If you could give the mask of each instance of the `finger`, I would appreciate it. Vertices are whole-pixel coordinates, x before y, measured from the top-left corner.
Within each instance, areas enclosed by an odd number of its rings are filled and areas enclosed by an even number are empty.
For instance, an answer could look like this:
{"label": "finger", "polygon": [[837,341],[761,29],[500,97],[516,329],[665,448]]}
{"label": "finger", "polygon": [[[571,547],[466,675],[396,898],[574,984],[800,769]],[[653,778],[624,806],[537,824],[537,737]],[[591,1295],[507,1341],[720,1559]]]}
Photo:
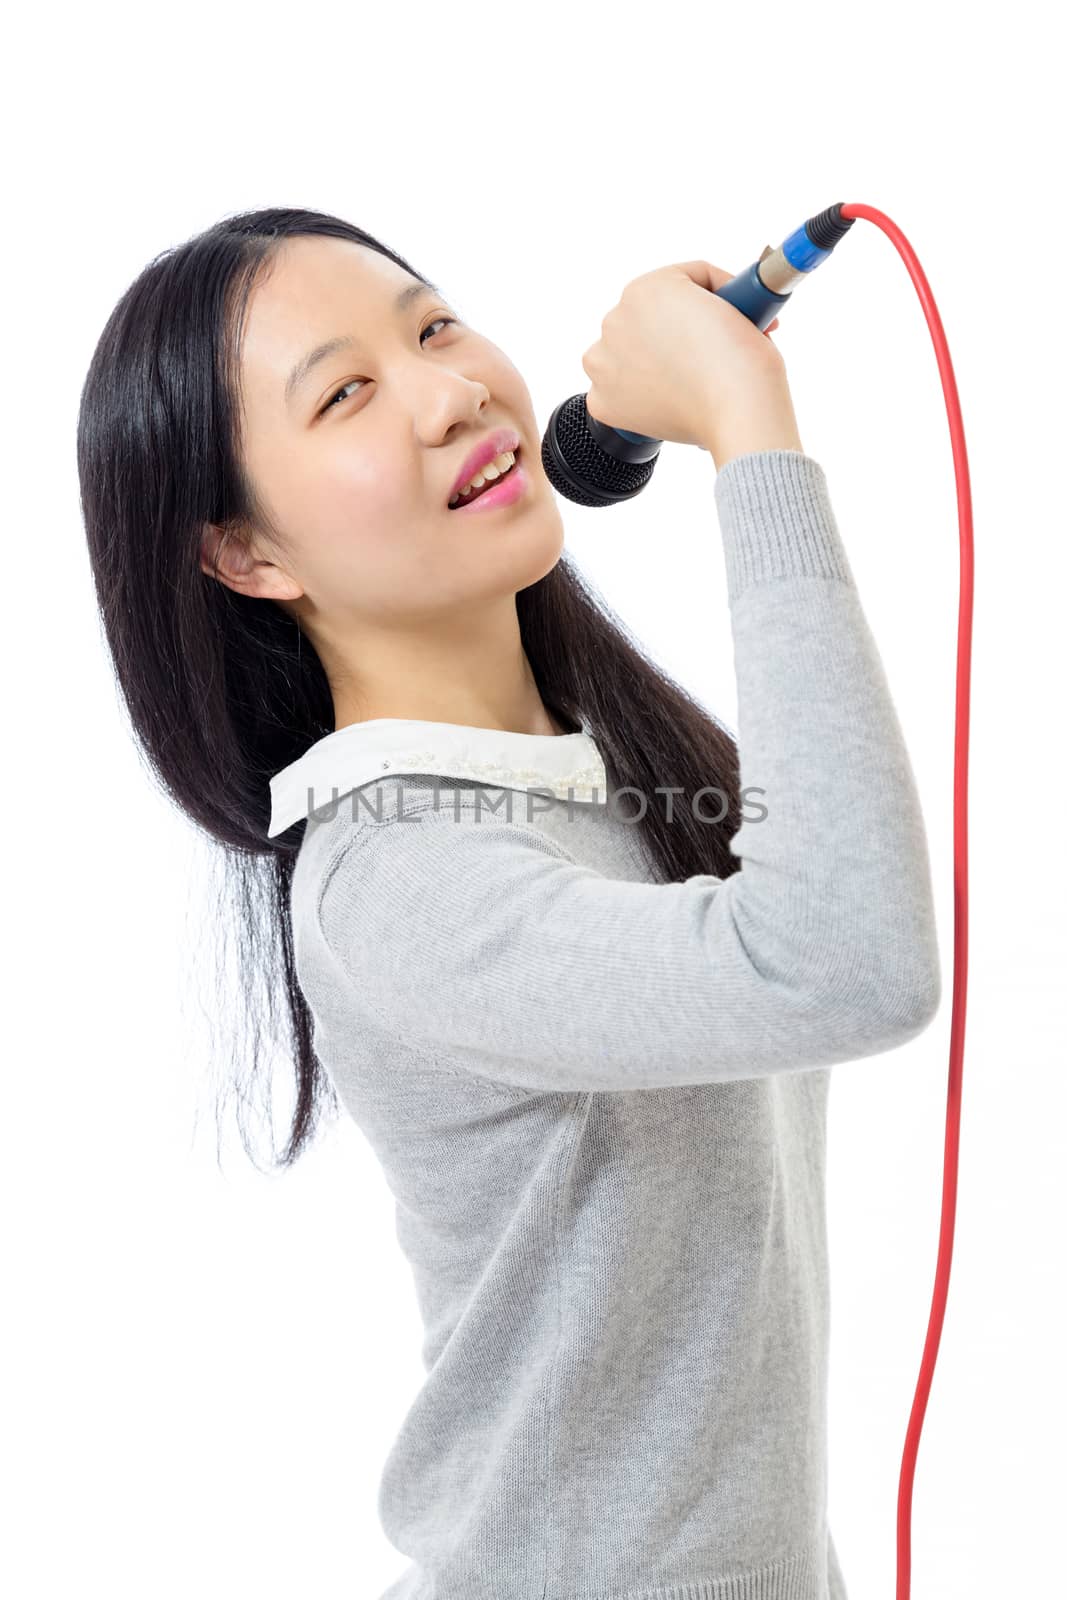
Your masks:
{"label": "finger", "polygon": [[736,277],[736,274],[702,259],[684,262],[674,263],[665,268],[656,269],[662,271],[676,272],[680,270],[703,287],[714,292],[722,288]]}

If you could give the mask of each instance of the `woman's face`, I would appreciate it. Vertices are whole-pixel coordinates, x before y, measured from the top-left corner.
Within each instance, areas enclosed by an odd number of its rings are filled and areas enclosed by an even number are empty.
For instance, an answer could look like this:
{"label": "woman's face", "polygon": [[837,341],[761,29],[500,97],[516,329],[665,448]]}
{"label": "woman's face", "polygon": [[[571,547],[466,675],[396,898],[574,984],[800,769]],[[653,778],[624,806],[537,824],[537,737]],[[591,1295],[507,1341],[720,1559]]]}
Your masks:
{"label": "woman's face", "polygon": [[[249,299],[242,352],[243,464],[284,542],[284,550],[259,541],[238,588],[286,602],[328,649],[369,629],[418,628],[502,599],[535,582],[554,567],[563,549],[563,528],[555,498],[540,462],[540,441],[530,397],[520,374],[497,346],[464,323],[440,321],[456,314],[444,298],[430,289],[398,311],[396,294],[419,281],[371,248],[332,238],[300,237],[286,241]],[[452,485],[471,449],[498,426],[517,429],[528,487],[512,506],[465,514],[447,508]],[[298,373],[306,354],[335,337],[351,342]]]}

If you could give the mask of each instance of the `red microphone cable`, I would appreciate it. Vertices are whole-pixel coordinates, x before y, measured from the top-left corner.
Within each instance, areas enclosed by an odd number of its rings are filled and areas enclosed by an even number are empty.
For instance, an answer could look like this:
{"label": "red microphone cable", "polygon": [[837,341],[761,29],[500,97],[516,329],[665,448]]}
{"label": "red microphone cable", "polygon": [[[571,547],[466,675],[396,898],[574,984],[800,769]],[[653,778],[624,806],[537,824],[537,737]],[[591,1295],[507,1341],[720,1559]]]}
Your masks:
{"label": "red microphone cable", "polygon": [[973,531],[970,477],[959,397],[946,337],[930,286],[913,248],[901,230],[883,212],[863,204],[851,203],[840,206],[841,217],[867,219],[882,228],[899,252],[919,296],[934,345],[947,410],[956,481],[960,545],[960,576],[957,648],[954,779],[954,955],[941,1229],[931,1315],[902,1458],[897,1507],[897,1600],[909,1600],[911,1568],[911,1505],[916,1456],[943,1325],[952,1254],[956,1203],[962,1071],[965,1030],[968,935],[967,808],[973,584]]}

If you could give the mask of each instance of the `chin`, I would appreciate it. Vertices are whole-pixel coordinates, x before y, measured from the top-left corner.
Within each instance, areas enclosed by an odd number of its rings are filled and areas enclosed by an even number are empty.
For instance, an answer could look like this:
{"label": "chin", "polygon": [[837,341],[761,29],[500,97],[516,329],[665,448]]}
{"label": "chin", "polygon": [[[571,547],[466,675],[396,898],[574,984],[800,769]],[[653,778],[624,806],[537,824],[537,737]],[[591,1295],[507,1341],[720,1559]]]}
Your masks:
{"label": "chin", "polygon": [[516,564],[515,589],[519,590],[529,586],[545,576],[555,567],[564,551],[565,544],[563,522],[556,508],[554,515],[539,522],[538,527],[530,533],[526,541],[515,553]]}

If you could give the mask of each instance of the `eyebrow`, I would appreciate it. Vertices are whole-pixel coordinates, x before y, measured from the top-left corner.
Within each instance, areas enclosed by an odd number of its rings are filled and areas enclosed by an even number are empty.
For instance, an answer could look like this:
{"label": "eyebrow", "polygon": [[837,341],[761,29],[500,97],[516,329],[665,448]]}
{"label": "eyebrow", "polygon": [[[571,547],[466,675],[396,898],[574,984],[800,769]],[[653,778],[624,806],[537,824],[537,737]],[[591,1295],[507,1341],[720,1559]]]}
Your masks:
{"label": "eyebrow", "polygon": [[[358,342],[354,336],[338,336],[325,341],[304,355],[289,374],[284,390],[285,404],[289,404],[294,392],[304,381],[317,364],[331,355]],[[393,304],[394,313],[401,313],[413,302],[425,296],[438,295],[441,291],[434,285],[420,281],[407,285],[398,293]]]}

